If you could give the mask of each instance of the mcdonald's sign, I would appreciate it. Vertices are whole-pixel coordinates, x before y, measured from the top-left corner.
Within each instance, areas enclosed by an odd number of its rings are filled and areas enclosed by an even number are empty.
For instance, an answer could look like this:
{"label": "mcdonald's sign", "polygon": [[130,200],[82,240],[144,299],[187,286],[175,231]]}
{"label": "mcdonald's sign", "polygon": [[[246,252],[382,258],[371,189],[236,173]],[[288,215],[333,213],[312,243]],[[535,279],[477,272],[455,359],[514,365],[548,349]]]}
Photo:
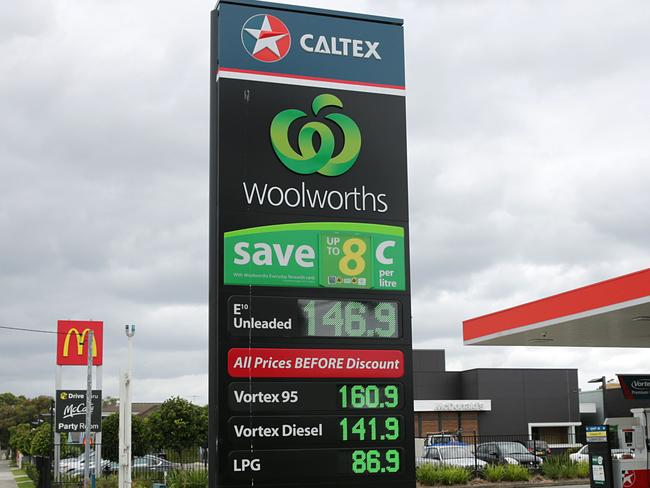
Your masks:
{"label": "mcdonald's sign", "polygon": [[87,358],[88,336],[91,329],[93,333],[92,351],[93,365],[98,366],[103,364],[103,322],[97,321],[80,321],[60,320],[57,324],[57,365],[87,365]]}

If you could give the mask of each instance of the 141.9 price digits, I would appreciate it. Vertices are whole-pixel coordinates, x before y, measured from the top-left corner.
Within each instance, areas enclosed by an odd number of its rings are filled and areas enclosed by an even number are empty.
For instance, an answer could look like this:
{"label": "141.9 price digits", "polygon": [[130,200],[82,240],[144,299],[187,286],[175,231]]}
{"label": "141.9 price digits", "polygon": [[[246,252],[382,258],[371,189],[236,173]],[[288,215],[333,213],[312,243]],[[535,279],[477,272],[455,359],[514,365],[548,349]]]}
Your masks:
{"label": "141.9 price digits", "polygon": [[398,417],[344,417],[339,422],[341,429],[341,437],[343,441],[355,440],[364,441],[392,441],[397,440],[400,436],[400,422]]}

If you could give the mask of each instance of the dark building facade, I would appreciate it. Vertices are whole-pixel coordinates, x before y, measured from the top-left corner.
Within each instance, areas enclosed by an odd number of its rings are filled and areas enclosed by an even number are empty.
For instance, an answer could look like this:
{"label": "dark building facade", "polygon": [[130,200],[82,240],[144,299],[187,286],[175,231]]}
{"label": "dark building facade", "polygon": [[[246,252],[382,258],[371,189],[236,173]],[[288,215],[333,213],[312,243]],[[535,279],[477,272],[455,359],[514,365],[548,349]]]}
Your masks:
{"label": "dark building facade", "polygon": [[445,371],[445,354],[443,350],[414,350],[415,427],[417,436],[423,436],[428,432],[445,431],[471,433],[482,435],[525,435],[559,444],[570,444],[575,442],[576,429],[580,424],[577,369],[541,369],[483,368],[457,372]]}
{"label": "dark building facade", "polygon": [[582,391],[579,396],[581,417],[583,425],[596,425],[603,424],[607,418],[632,417],[630,409],[643,408],[650,408],[650,400],[642,399],[629,400],[624,397],[623,392],[619,385],[608,383],[605,390],[601,389],[590,391]]}

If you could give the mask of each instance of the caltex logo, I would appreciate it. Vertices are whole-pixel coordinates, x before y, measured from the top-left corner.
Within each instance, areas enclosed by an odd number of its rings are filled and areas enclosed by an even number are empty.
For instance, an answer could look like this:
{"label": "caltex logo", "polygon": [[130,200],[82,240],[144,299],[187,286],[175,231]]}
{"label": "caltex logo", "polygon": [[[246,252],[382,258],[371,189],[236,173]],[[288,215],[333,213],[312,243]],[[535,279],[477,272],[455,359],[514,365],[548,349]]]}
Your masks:
{"label": "caltex logo", "polygon": [[632,487],[635,483],[635,472],[632,470],[627,470],[622,472],[622,478],[623,486],[624,488],[628,488]]}
{"label": "caltex logo", "polygon": [[241,32],[242,43],[247,52],[255,59],[264,62],[275,62],[280,60],[285,57],[289,50],[291,45],[291,36],[286,26],[281,20],[274,16],[265,14],[259,14],[251,17],[245,22]]}

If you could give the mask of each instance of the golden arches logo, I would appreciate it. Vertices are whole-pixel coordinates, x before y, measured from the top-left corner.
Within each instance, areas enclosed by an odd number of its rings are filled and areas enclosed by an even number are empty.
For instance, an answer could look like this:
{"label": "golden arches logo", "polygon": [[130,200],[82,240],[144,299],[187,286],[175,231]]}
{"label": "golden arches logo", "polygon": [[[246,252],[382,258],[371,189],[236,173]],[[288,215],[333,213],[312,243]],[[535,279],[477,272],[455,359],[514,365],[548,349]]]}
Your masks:
{"label": "golden arches logo", "polygon": [[[70,354],[69,349],[70,343],[70,339],[73,333],[77,336],[77,355],[80,356],[83,354],[83,348],[87,334],[92,330],[89,328],[84,329],[81,334],[78,329],[73,327],[67,332],[63,347],[63,357],[69,357]],[[97,340],[93,335],[92,346],[92,356],[95,357],[97,356]]]}

